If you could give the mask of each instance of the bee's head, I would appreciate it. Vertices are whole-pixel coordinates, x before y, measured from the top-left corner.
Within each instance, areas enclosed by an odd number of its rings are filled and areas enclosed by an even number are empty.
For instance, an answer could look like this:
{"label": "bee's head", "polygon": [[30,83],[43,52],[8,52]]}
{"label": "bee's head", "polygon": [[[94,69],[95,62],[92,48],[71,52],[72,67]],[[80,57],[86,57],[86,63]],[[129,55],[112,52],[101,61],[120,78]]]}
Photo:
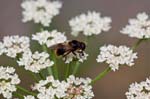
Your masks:
{"label": "bee's head", "polygon": [[80,47],[78,47],[82,50],[85,50],[86,46],[85,43],[81,42],[80,43]]}
{"label": "bee's head", "polygon": [[84,50],[86,47],[85,43],[77,41],[78,40],[73,40],[69,42],[69,45],[76,50],[79,49]]}
{"label": "bee's head", "polygon": [[69,44],[72,48],[76,50],[77,49],[79,48],[79,42],[77,40],[73,40],[69,42]]}

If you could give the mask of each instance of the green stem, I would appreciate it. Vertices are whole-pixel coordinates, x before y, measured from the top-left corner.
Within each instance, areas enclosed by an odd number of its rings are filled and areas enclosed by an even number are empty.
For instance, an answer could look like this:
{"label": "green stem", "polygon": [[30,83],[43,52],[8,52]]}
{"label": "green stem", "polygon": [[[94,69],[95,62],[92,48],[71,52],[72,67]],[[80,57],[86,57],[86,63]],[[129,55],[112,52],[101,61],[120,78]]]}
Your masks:
{"label": "green stem", "polygon": [[40,81],[39,80],[36,75],[37,74],[33,74],[35,73],[29,71],[30,73],[33,77],[36,82]]}
{"label": "green stem", "polygon": [[111,71],[111,68],[109,67],[107,68],[101,73],[93,79],[91,83],[92,85],[97,81],[104,77],[105,75]]}
{"label": "green stem", "polygon": [[59,78],[58,75],[58,69],[55,61],[53,68],[53,74],[56,80],[57,79]]}
{"label": "green stem", "polygon": [[[52,75],[53,73],[51,67],[48,67],[47,70],[49,75]],[[42,47],[44,51],[44,52],[48,53],[47,46],[46,45],[42,45]]]}
{"label": "green stem", "polygon": [[53,68],[49,67],[47,69],[49,75],[52,75],[53,74],[52,69]]}
{"label": "green stem", "polygon": [[17,85],[17,87],[16,85],[17,89],[21,91],[27,93],[25,94],[29,94],[35,96],[36,96],[36,94],[32,92],[31,92],[26,89],[22,87]]}
{"label": "green stem", "polygon": [[67,67],[66,70],[65,74],[65,78],[67,78],[69,74],[70,70],[70,63],[68,63],[66,67]]}
{"label": "green stem", "polygon": [[76,74],[78,71],[80,65],[81,64],[77,61],[74,67],[73,71],[73,75],[77,75]]}
{"label": "green stem", "polygon": [[16,92],[15,93],[14,91],[13,96],[15,96],[20,99],[24,99],[24,96]]}
{"label": "green stem", "polygon": [[56,79],[60,78],[58,76],[58,68],[56,64],[56,58],[55,53],[56,52],[52,51],[52,55],[51,56],[54,63],[53,67],[52,65],[53,73],[53,74],[55,78]]}
{"label": "green stem", "polygon": [[43,72],[40,72],[37,74],[41,77],[40,78],[44,80],[45,79],[42,73]]}
{"label": "green stem", "polygon": [[42,46],[44,52],[49,52],[47,50],[47,46],[45,44],[43,45]]}
{"label": "green stem", "polygon": [[146,39],[139,39],[136,43],[132,48],[133,52],[136,48],[137,50],[137,48],[142,42],[143,41]]}

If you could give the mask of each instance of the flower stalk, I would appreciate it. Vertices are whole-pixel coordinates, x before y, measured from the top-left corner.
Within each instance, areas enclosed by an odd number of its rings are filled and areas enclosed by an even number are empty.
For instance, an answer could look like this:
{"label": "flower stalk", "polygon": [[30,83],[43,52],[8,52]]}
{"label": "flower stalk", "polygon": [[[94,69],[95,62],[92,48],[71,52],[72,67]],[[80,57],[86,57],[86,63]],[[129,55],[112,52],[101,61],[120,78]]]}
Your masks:
{"label": "flower stalk", "polygon": [[65,77],[65,79],[69,76],[70,72],[70,64],[69,62],[66,66]]}
{"label": "flower stalk", "polygon": [[57,79],[59,78],[58,74],[59,76],[58,72],[58,68],[56,63],[57,61],[56,62],[56,57],[54,51],[52,51],[51,56],[54,63],[53,67],[52,68],[53,74],[56,80]]}
{"label": "flower stalk", "polygon": [[22,87],[17,85],[16,88],[21,91],[27,94],[29,94],[35,96],[36,96],[36,94],[32,92],[31,92],[26,89]]}
{"label": "flower stalk", "polygon": [[21,93],[14,92],[13,95],[18,98],[20,99],[24,99],[23,95],[19,94]]}
{"label": "flower stalk", "polygon": [[136,43],[132,48],[133,51],[137,49],[137,47],[146,39],[139,39]]}
{"label": "flower stalk", "polygon": [[77,60],[76,62],[73,70],[73,75],[77,75],[76,74],[78,71],[80,64]]}
{"label": "flower stalk", "polygon": [[107,74],[111,71],[111,68],[109,67],[107,68],[101,73],[92,80],[91,85],[92,85],[97,81],[101,79]]}
{"label": "flower stalk", "polygon": [[[49,75],[52,75],[53,73],[52,69],[53,68],[49,67],[47,69]],[[48,53],[47,46],[46,45],[42,45],[43,51],[46,51],[44,52]]]}

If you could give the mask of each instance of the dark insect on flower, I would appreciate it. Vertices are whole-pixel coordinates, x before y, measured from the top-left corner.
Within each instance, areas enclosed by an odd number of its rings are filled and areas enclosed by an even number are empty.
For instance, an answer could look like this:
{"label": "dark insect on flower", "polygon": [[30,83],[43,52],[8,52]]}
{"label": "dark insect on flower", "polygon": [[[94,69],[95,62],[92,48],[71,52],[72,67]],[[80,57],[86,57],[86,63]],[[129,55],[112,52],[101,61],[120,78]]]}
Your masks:
{"label": "dark insect on flower", "polygon": [[77,54],[77,53],[81,56],[83,56],[85,54],[83,53],[86,47],[86,44],[83,42],[81,42],[76,40],[72,40],[70,41],[69,41],[62,43],[57,44],[55,48],[55,52],[57,56],[60,56],[65,57],[71,53],[76,56]]}

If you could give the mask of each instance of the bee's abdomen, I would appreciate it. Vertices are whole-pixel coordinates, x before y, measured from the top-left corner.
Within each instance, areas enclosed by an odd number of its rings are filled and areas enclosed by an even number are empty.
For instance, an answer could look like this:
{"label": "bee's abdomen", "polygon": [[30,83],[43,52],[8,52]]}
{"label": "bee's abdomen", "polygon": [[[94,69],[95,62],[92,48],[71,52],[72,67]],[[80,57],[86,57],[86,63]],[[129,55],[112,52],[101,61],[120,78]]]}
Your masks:
{"label": "bee's abdomen", "polygon": [[56,54],[59,56],[62,55],[66,52],[64,48],[59,48],[56,50]]}

